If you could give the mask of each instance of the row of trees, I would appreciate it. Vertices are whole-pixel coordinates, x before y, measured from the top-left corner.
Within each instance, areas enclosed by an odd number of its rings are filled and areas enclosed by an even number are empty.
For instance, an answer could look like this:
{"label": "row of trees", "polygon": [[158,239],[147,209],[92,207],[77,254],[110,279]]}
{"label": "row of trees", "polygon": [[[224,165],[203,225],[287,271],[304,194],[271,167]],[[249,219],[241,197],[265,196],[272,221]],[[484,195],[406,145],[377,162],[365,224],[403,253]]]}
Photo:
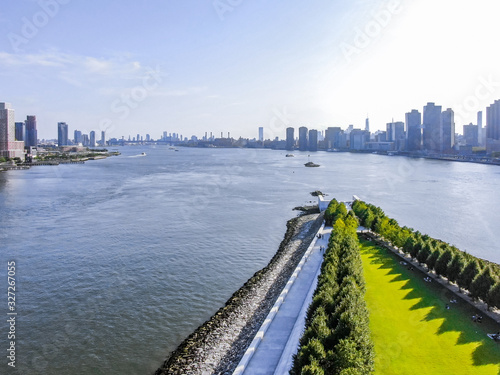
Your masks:
{"label": "row of trees", "polygon": [[358,200],[353,203],[353,209],[360,221],[361,225],[374,231],[421,263],[426,265],[429,271],[433,271],[439,276],[446,277],[449,281],[457,284],[459,288],[468,290],[471,297],[475,299],[481,298],[490,307],[494,306],[500,309],[500,266],[475,257],[444,242],[430,237],[408,227],[400,227],[396,220],[388,218],[379,207]]}
{"label": "row of trees", "polygon": [[300,341],[300,348],[294,359],[294,365],[290,374],[300,375],[351,375],[372,374],[374,369],[374,351],[370,333],[368,312],[364,298],[365,292],[365,284],[356,231],[358,224],[357,220],[352,212],[348,213],[344,205],[333,200],[327,210],[328,221],[333,223],[333,228],[312,302],[308,310],[306,321],[306,329]]}

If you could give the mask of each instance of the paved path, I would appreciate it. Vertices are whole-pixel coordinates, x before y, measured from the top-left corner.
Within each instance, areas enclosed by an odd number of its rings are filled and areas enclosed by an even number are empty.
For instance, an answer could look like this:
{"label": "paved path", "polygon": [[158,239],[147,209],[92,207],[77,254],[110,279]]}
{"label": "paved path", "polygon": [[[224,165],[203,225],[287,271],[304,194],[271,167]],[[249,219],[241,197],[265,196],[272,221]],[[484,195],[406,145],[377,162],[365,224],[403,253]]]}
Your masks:
{"label": "paved path", "polygon": [[303,332],[306,312],[308,307],[312,300],[312,295],[316,287],[324,252],[320,250],[321,246],[326,249],[330,233],[332,228],[322,226],[317,234],[322,234],[321,240],[316,236],[269,314],[233,374],[234,375],[288,374],[292,364],[293,356],[296,352],[300,338]]}

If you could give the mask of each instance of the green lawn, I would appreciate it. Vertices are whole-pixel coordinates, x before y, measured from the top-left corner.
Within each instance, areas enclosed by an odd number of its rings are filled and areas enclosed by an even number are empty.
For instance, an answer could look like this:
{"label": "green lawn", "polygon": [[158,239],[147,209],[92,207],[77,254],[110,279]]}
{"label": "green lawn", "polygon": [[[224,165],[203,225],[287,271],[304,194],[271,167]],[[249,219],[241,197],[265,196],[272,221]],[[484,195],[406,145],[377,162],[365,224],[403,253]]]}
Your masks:
{"label": "green lawn", "polygon": [[[375,374],[393,374],[397,375],[432,374],[445,375],[449,374],[500,375],[500,345],[487,337],[486,333],[499,331],[499,325],[485,318],[481,324],[472,322],[471,317],[475,312],[471,306],[459,299],[457,304],[449,303],[452,293],[436,283],[427,283],[423,281],[424,275],[416,270],[411,271],[399,263],[400,259],[389,250],[375,246],[370,242],[361,240],[361,252],[367,288],[366,299],[370,314],[370,325],[376,354],[375,367]],[[445,307],[448,302],[451,307],[448,311]]]}

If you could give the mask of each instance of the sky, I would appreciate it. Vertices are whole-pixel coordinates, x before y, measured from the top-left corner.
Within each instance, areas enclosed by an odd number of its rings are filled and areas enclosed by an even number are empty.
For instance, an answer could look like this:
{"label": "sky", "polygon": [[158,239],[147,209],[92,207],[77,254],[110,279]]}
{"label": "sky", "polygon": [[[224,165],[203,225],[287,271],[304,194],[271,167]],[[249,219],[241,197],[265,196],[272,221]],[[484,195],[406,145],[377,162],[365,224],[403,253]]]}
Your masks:
{"label": "sky", "polygon": [[287,126],[324,130],[330,126],[363,128],[368,115],[371,131],[384,130],[387,122],[404,120],[405,113],[431,102],[455,110],[456,131],[461,133],[463,124],[476,123],[476,113],[500,98],[500,51],[498,47],[500,2],[496,0],[324,0],[301,1],[294,0],[133,0],[15,0],[0,11],[0,102],[9,102],[15,110],[16,121],[24,121],[27,115],[37,115],[38,138],[57,138],[57,122],[67,122],[70,131],[106,131],[108,139],[148,134],[157,139],[165,132],[202,137],[206,132],[248,138],[258,137],[258,127],[264,127],[265,138],[284,138]]}

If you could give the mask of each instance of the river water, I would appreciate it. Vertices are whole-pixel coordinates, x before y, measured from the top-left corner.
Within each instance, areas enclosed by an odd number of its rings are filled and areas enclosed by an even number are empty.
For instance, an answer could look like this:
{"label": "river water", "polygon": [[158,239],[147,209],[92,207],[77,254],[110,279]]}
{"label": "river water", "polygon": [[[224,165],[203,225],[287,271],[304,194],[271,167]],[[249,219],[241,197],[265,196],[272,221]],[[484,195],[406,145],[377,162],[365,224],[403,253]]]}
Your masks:
{"label": "river water", "polygon": [[[295,158],[286,158],[283,151],[239,149],[181,149],[177,152],[162,146],[118,148],[122,155],[79,165],[41,166],[29,170],[0,173],[0,284],[3,291],[0,312],[7,317],[7,261],[16,261],[16,370],[8,372],[6,357],[0,362],[0,373],[27,374],[151,374],[183,339],[208,318],[255,272],[266,265],[277,249],[284,234],[286,221],[297,214],[292,209],[313,199],[308,192],[320,190],[342,200],[349,200],[354,195],[380,206],[400,223],[449,242],[479,257],[500,263],[500,253],[496,233],[500,219],[500,167],[476,164],[347,153],[295,153]],[[0,342],[2,350],[8,349],[6,319],[2,319]],[[309,160],[319,164],[321,168],[306,168],[302,165]]]}

